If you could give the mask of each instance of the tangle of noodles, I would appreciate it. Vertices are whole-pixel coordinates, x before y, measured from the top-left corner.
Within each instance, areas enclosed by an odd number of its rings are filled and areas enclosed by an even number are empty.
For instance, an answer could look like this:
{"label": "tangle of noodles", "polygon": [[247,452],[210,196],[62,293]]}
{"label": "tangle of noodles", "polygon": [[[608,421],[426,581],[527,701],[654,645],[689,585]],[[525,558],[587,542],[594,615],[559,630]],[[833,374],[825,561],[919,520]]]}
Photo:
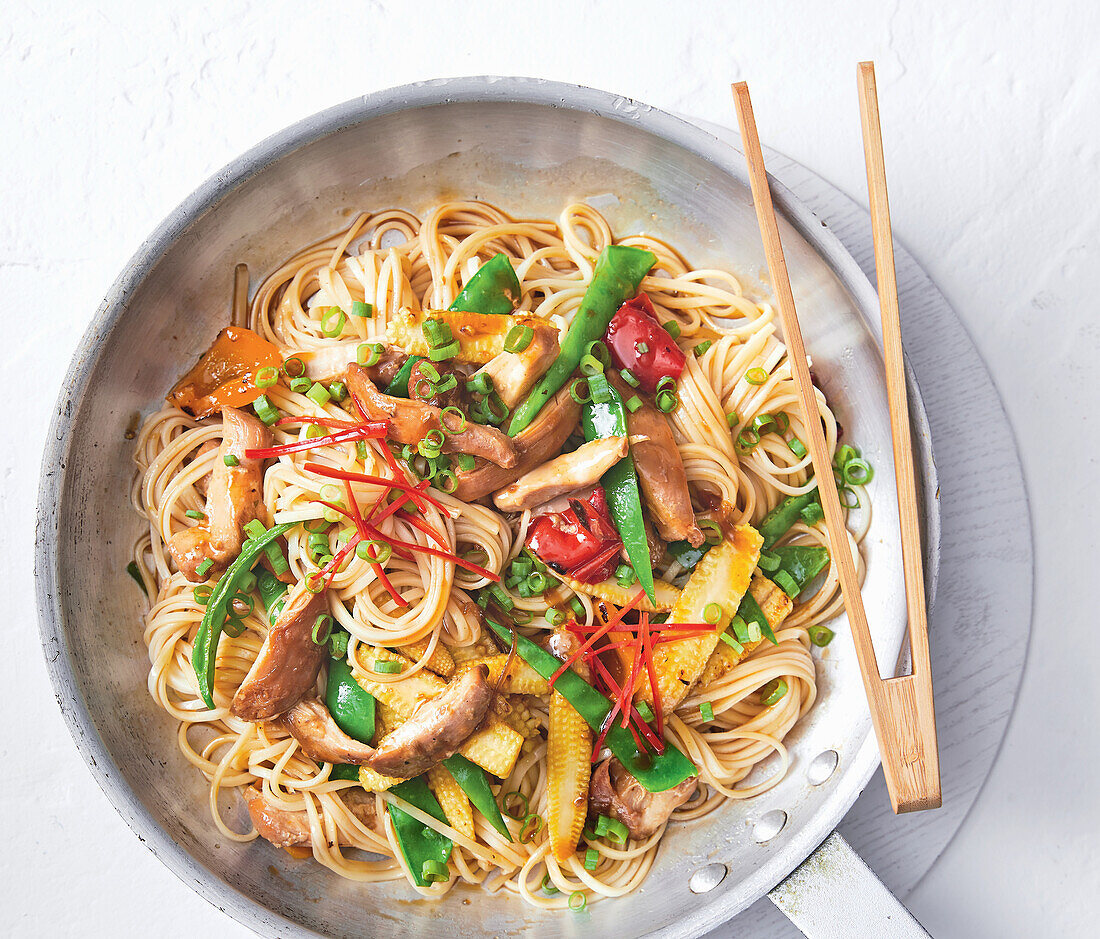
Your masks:
{"label": "tangle of noodles", "polygon": [[[229,713],[228,702],[258,653],[268,627],[262,611],[249,612],[240,636],[223,635],[217,657],[216,709],[208,709],[199,695],[191,661],[192,643],[204,611],[165,548],[169,537],[191,523],[185,513],[205,507],[198,483],[211,469],[217,453],[202,445],[221,438],[218,418],[198,422],[172,406],[148,416],[138,438],[132,502],[150,524],[133,555],[153,603],[145,619],[149,694],[179,723],[178,748],[208,780],[212,820],[225,837],[244,842],[258,835],[235,827],[236,799],[219,798],[228,790],[257,783],[275,808],[308,813],[312,857],[346,879],[381,882],[407,876],[385,805],[392,793],[374,793],[377,827],[367,827],[345,806],[344,795],[357,783],[329,778],[330,766],[312,761],[280,725],[242,721]],[[475,202],[447,202],[421,220],[400,209],[362,215],[345,231],[303,249],[266,277],[250,303],[248,326],[278,347],[284,358],[330,344],[384,338],[387,324],[399,309],[445,309],[480,264],[500,251],[511,257],[523,289],[519,308],[564,327],[578,308],[600,251],[614,239],[601,214],[584,204],[567,205],[556,222],[512,218],[494,206]],[[680,405],[669,417],[693,494],[732,506],[734,523],[756,523],[784,497],[811,489],[809,455],[798,458],[777,434],[766,435],[747,455],[738,450],[737,436],[759,413],[785,411],[793,434],[805,440],[805,424],[772,309],[748,299],[730,272],[693,269],[673,247],[640,234],[618,242],[650,249],[659,261],[642,283],[662,321],[675,320],[688,362],[678,386]],[[765,642],[720,679],[693,692],[667,720],[665,736],[692,759],[703,783],[696,797],[673,813],[672,822],[700,819],[729,800],[750,798],[776,784],[789,766],[783,739],[814,702],[817,687],[808,629],[837,615],[842,605],[836,573],[829,567],[811,597],[803,594],[777,633],[778,646]],[[470,593],[488,582],[440,558],[417,554],[411,561],[394,553],[384,568],[408,606],[398,608],[368,563],[354,554],[328,590],[329,611],[350,635],[349,662],[360,642],[399,648],[419,643],[406,677],[422,667],[439,642],[458,657],[482,641],[479,620],[468,613]],[[449,880],[415,891],[437,898],[459,881],[516,893],[533,906],[560,910],[577,889],[592,900],[623,895],[639,887],[653,864],[663,831],[619,847],[583,836],[579,853],[564,865],[553,860],[545,829],[529,843],[507,842],[477,813],[473,840],[411,808],[408,812],[454,839]],[[350,443],[280,456],[265,471],[262,501],[274,522],[315,519],[324,481],[301,468],[308,459],[384,476],[386,465],[374,441],[363,460]],[[522,548],[530,513],[514,517],[431,490],[445,512],[429,505],[424,516],[456,553],[475,545],[489,557],[484,567],[500,572]],[[544,818],[547,800],[546,705],[531,699],[530,716],[542,733],[529,738],[500,792],[521,791]],[[354,420],[335,400],[322,406],[278,383],[265,391],[283,413]],[[373,318],[348,317],[340,337],[326,338],[320,322],[324,309],[364,300],[373,306]],[[288,532],[290,571],[298,581],[314,571],[300,527]],[[828,544],[824,523],[795,525],[787,542]],[[819,390],[818,411],[830,449],[837,447],[838,424]],[[392,515],[382,526],[393,537],[426,543],[425,535]],[[762,704],[757,690],[776,677],[786,680],[789,692],[771,707]],[[518,608],[534,613],[533,627],[547,628],[545,600],[512,596]],[[276,444],[306,438],[303,428],[274,427]],[[378,496],[379,488],[356,482],[353,489],[363,505]],[[759,366],[770,376],[761,386],[747,383],[745,373]],[[590,872],[582,863],[586,847],[600,852],[599,865]],[[765,759],[769,763],[759,782],[738,785]],[[864,510],[853,544],[861,541],[871,516]],[[588,624],[595,615],[590,597],[580,596]],[[714,719],[704,721],[699,707],[711,703]],[[701,356],[690,352],[708,338],[712,343]],[[540,890],[546,877],[561,893]],[[854,486],[864,508],[867,493]]]}

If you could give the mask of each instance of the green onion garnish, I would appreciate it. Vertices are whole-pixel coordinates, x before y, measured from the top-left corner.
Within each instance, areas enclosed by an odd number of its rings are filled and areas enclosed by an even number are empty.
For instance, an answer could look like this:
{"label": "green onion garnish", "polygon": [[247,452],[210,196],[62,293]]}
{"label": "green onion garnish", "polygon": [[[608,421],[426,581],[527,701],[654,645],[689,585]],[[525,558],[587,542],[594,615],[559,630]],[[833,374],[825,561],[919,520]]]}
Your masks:
{"label": "green onion garnish", "polygon": [[760,367],[750,368],[745,374],[745,381],[751,385],[757,386],[762,385],[768,380],[768,374],[766,370]]}
{"label": "green onion garnish", "polygon": [[373,314],[373,306],[367,302],[357,300],[352,302],[351,315],[364,318],[371,318]]}
{"label": "green onion garnish", "polygon": [[195,602],[205,607],[209,602],[213,589],[209,584],[203,584],[194,588],[192,592]]}
{"label": "green onion garnish", "polygon": [[488,395],[494,388],[491,376],[483,372],[477,372],[471,378],[466,381],[465,385],[468,392],[484,395]]}
{"label": "green onion garnish", "polygon": [[384,351],[384,346],[379,342],[364,342],[357,345],[357,351],[356,362],[361,366],[370,367],[376,364],[380,359]]}
{"label": "green onion garnish", "polygon": [[762,551],[758,559],[758,565],[760,569],[766,572],[774,571],[778,570],[781,564],[780,558],[776,555],[766,551]]}
{"label": "green onion garnish", "polygon": [[274,385],[278,380],[279,374],[278,369],[272,366],[265,366],[256,373],[255,382],[256,386],[260,388],[265,388]]}
{"label": "green onion garnish", "polygon": [[433,859],[428,859],[423,862],[421,873],[421,879],[429,883],[446,881],[450,878],[448,864]]}
{"label": "green onion garnish", "polygon": [[620,375],[625,382],[633,387],[638,387],[640,382],[638,378],[627,368],[620,369]]}
{"label": "green onion garnish", "polygon": [[[512,790],[504,795],[501,799],[501,807],[504,813],[514,820],[520,821],[525,820],[529,813],[529,800],[527,796],[518,790]],[[508,804],[514,800],[518,803],[518,808],[513,808]]]}
{"label": "green onion garnish", "polygon": [[746,428],[738,434],[737,441],[737,445],[739,449],[745,452],[752,450],[760,441],[759,434],[750,428]]}
{"label": "green onion garnish", "polygon": [[693,350],[694,354],[698,357],[703,355],[713,344],[713,340],[708,339],[696,345]]}
{"label": "green onion garnish", "polygon": [[545,617],[548,623],[552,626],[558,626],[564,623],[566,619],[566,615],[559,609],[552,607],[546,611]]}
{"label": "green onion garnish", "polygon": [[792,599],[796,598],[800,591],[799,585],[789,573],[783,570],[777,570],[772,575],[772,580],[783,589],[786,594]]}
{"label": "green onion garnish", "polygon": [[279,411],[275,409],[266,395],[259,395],[253,402],[253,408],[258,418],[264,423],[269,426],[275,423],[279,417]]}
{"label": "green onion garnish", "polygon": [[332,398],[337,401],[343,401],[347,396],[347,392],[346,385],[342,382],[336,381],[338,382],[333,382],[327,387]]}
{"label": "green onion garnish", "polygon": [[322,407],[328,403],[331,399],[331,395],[327,388],[319,382],[315,382],[306,394],[306,396]]}
{"label": "green onion garnish", "polygon": [[337,306],[330,306],[321,317],[321,330],[324,336],[328,338],[335,338],[341,334],[346,323],[346,316],[343,310]]}
{"label": "green onion garnish", "polygon": [[800,459],[806,456],[807,450],[801,441],[796,436],[786,443],[790,450]]}
{"label": "green onion garnish", "polygon": [[760,689],[761,701],[765,706],[772,706],[779,702],[786,694],[789,689],[785,680],[781,678],[777,678],[770,681]]}
{"label": "green onion garnish", "polygon": [[727,632],[723,632],[719,638],[728,645],[739,655],[744,652],[744,647]]}
{"label": "green onion garnish", "polygon": [[197,520],[202,520],[206,518],[206,516],[204,512],[196,510],[188,510],[184,513],[186,517]]}
{"label": "green onion garnish", "polygon": [[569,597],[569,605],[579,620],[585,618],[585,608],[582,601],[577,596]]}
{"label": "green onion garnish", "polygon": [[873,477],[873,470],[868,462],[860,458],[853,458],[844,464],[842,471],[841,470],[845,482],[849,485],[864,485],[870,482]]}
{"label": "green onion garnish", "polygon": [[317,616],[311,633],[311,637],[314,644],[318,645],[322,645],[326,643],[331,633],[333,621],[332,616],[326,612]]}
{"label": "green onion garnish", "polygon": [[633,413],[640,409],[643,405],[643,401],[637,395],[633,395],[624,402],[627,409],[632,413]]}
{"label": "green onion garnish", "polygon": [[676,395],[667,391],[661,391],[656,398],[656,405],[659,411],[663,413],[671,413],[679,404],[679,400]]}
{"label": "green onion garnish", "polygon": [[474,468],[475,464],[474,457],[468,454],[459,453],[454,455],[453,459],[456,466],[462,471],[468,472]]}
{"label": "green onion garnish", "polygon": [[[593,848],[588,848],[585,853],[584,868],[589,871],[594,871],[598,866],[600,857],[599,852]],[[572,897],[571,899],[571,909],[572,907]]]}
{"label": "green onion garnish", "polygon": [[704,722],[709,722],[714,720],[713,705],[709,702],[703,702],[700,706],[700,716]]}
{"label": "green onion garnish", "polygon": [[374,662],[373,671],[379,674],[395,674],[399,673],[404,669],[400,662],[388,660],[382,660]]}
{"label": "green onion garnish", "polygon": [[823,625],[815,625],[808,627],[807,631],[812,644],[819,647],[827,646],[832,640],[835,634],[832,630]]}
{"label": "green onion garnish", "polygon": [[520,353],[527,349],[533,338],[533,329],[528,325],[521,325],[517,324],[510,329],[504,341],[504,351],[511,353]]}
{"label": "green onion garnish", "polygon": [[681,334],[681,327],[679,323],[674,320],[670,320],[662,324],[663,328],[667,331],[674,340],[679,338]]}
{"label": "green onion garnish", "polygon": [[351,636],[346,631],[337,629],[333,632],[329,639],[330,655],[334,658],[344,658],[347,654],[348,643]]}
{"label": "green onion garnish", "polygon": [[576,403],[583,405],[591,400],[588,383],[583,378],[577,378],[571,384],[569,388],[570,395]]}
{"label": "green onion garnish", "polygon": [[212,559],[206,558],[194,569],[199,576],[205,576],[212,567],[214,563]]}
{"label": "green onion garnish", "polygon": [[[467,419],[464,413],[456,406],[449,406],[442,409],[440,422],[442,431],[448,434],[456,434],[461,433],[467,429]],[[445,418],[449,415],[453,418],[451,426],[449,426]],[[449,376],[453,379],[454,376]]]}
{"label": "green onion garnish", "polygon": [[587,903],[585,894],[581,890],[577,890],[570,894],[568,905],[570,910],[574,912],[581,912],[585,910]]}
{"label": "green onion garnish", "polygon": [[284,361],[282,367],[283,374],[289,379],[303,376],[305,371],[305,365],[302,359],[297,356],[291,356]]}
{"label": "green onion garnish", "polygon": [[776,433],[783,435],[788,431],[790,423],[788,415],[783,411],[775,413],[774,420],[776,427]]}
{"label": "green onion garnish", "polygon": [[433,347],[429,349],[429,358],[434,362],[449,360],[458,354],[460,350],[460,346],[459,341],[455,340],[444,345]]}
{"label": "green onion garnish", "polygon": [[643,341],[639,341],[635,343],[635,350],[637,354],[642,355],[648,353],[649,349],[648,344]]}
{"label": "green onion garnish", "polygon": [[238,467],[240,462],[238,457],[232,454],[228,454],[223,457],[223,464],[228,467]]}
{"label": "green onion garnish", "polygon": [[540,887],[547,895],[554,895],[560,892],[558,888],[551,883],[549,872],[544,877]]}
{"label": "green onion garnish", "polygon": [[604,371],[604,365],[597,357],[587,354],[581,358],[579,365],[581,374],[586,377],[590,377],[597,374],[602,374]]}
{"label": "green onion garnish", "polygon": [[728,414],[727,413],[726,418],[727,424],[731,429],[741,422],[739,416],[736,412],[732,412]]}
{"label": "green onion garnish", "polygon": [[312,380],[304,376],[292,378],[289,384],[291,390],[297,393],[304,393],[308,391],[313,384]]}
{"label": "green onion garnish", "polygon": [[716,602],[710,602],[704,607],[703,614],[703,621],[710,624],[716,624],[722,619],[722,608],[720,604]]}

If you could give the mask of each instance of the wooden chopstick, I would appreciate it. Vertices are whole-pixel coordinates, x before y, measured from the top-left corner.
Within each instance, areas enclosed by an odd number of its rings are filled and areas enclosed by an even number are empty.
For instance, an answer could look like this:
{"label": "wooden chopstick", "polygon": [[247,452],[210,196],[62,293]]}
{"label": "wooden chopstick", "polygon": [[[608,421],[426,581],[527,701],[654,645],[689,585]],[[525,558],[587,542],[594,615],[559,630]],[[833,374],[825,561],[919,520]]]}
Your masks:
{"label": "wooden chopstick", "polygon": [[[894,812],[898,813],[939,807],[941,800],[935,727],[925,619],[923,615],[923,588],[915,597],[909,589],[910,571],[907,563],[906,581],[911,611],[919,600],[921,615],[918,621],[910,617],[910,635],[920,632],[919,642],[914,642],[914,671],[908,676],[886,679],[880,677],[856,569],[821,421],[812,418],[818,411],[758,135],[747,85],[742,81],[732,87],[758,221],[787,344],[787,352],[807,430],[809,449],[828,528],[832,560],[837,570]],[[905,552],[916,559],[916,575],[922,586],[919,540],[915,551]],[[898,423],[891,394],[891,418],[895,428]],[[923,657],[917,662],[916,646],[922,647]],[[912,516],[916,521],[915,499],[913,495]],[[908,464],[911,482],[911,453]]]}
{"label": "wooden chopstick", "polygon": [[246,327],[248,320],[248,303],[249,275],[248,266],[244,263],[237,263],[234,272],[234,282],[231,313],[231,325],[242,327]]}

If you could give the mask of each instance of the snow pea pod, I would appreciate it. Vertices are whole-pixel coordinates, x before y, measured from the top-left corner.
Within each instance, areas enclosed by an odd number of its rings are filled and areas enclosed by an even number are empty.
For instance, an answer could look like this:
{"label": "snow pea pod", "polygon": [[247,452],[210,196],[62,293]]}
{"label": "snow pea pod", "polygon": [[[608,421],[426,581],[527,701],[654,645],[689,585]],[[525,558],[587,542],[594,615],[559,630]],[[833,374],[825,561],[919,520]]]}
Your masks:
{"label": "snow pea pod", "polygon": [[596,263],[591,281],[562,342],[558,357],[515,411],[508,427],[509,436],[515,436],[531,424],[541,409],[561,388],[577,368],[590,342],[602,339],[612,318],[622,305],[637,294],[641,281],[656,262],[656,255],[646,250],[624,245],[608,245],[601,253]]}
{"label": "snow pea pod", "polygon": [[[427,860],[446,864],[449,859],[454,845],[450,839],[420,822],[398,807],[389,802],[387,808],[393,823],[397,842],[417,886],[429,886],[430,882],[424,876],[424,865]],[[438,802],[427,786],[424,777],[420,776],[395,785],[389,791],[444,824],[449,824]]]}
{"label": "snow pea pod", "polygon": [[[651,602],[655,602],[652,566],[646,534],[638,480],[632,456],[628,453],[601,477],[611,515],[641,586]],[[600,401],[594,398],[585,404],[582,413],[582,424],[586,440],[628,435],[625,407],[616,389],[604,381],[601,385]]]}
{"label": "snow pea pod", "polygon": [[818,501],[818,492],[816,487],[806,493],[789,497],[773,509],[762,521],[757,528],[763,539],[763,549],[767,550],[787,532],[793,524],[800,520],[800,514],[804,508]]}
{"label": "snow pea pod", "polygon": [[375,699],[356,682],[346,658],[332,657],[329,663],[325,699],[326,705],[340,729],[353,738],[363,743],[370,743],[375,733]]}
{"label": "snow pea pod", "polygon": [[[631,732],[616,720],[608,730],[604,743],[648,792],[661,792],[669,789],[697,773],[690,759],[669,742],[665,741],[665,751],[660,754],[641,753]],[[606,697],[586,682],[571,668],[566,668],[553,686],[598,734],[613,706]],[[548,680],[562,664],[557,658],[526,637],[515,633],[516,652],[542,676]],[[490,618],[485,620],[504,643],[511,644],[514,635],[509,629]]]}
{"label": "snow pea pod", "polygon": [[509,315],[521,297],[521,287],[517,276],[507,255],[499,252],[481,266],[448,308],[451,311],[473,312],[482,314]]}
{"label": "snow pea pod", "polygon": [[476,808],[505,839],[511,842],[512,838],[491,790],[485,770],[457,753],[443,761],[443,764]]}
{"label": "snow pea pod", "polygon": [[385,390],[385,395],[408,398],[408,385],[413,368],[420,362],[424,361],[424,357],[412,355],[408,357]]}
{"label": "snow pea pod", "polygon": [[260,570],[257,576],[257,586],[269,620],[269,624],[273,624],[285,605],[285,600],[288,589],[288,585],[279,580],[273,573],[264,568]]}
{"label": "snow pea pod", "polygon": [[[788,545],[771,549],[781,562],[778,570],[786,572],[795,583],[801,592],[829,563],[830,557],[828,549],[820,545]],[[771,578],[774,579],[774,571]]]}
{"label": "snow pea pod", "polygon": [[259,536],[246,541],[239,556],[229,567],[219,580],[212,592],[194,641],[192,656],[193,667],[198,683],[200,694],[208,707],[215,708],[212,695],[217,649],[223,627],[227,618],[229,605],[241,581],[264,552],[266,547],[291,528],[297,523],[284,523],[273,527]]}

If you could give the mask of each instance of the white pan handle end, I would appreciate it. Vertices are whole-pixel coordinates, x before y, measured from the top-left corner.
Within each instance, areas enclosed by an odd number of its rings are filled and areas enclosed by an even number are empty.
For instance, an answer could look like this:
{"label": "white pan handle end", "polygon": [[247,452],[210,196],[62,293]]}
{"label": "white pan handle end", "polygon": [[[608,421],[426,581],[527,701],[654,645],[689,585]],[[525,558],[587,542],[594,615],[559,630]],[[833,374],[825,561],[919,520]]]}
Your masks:
{"label": "white pan handle end", "polygon": [[890,939],[925,939],[930,935],[903,905],[885,886],[839,833],[834,832],[789,876],[769,893],[769,897],[803,934],[811,939],[852,939],[856,937],[886,937]]}

